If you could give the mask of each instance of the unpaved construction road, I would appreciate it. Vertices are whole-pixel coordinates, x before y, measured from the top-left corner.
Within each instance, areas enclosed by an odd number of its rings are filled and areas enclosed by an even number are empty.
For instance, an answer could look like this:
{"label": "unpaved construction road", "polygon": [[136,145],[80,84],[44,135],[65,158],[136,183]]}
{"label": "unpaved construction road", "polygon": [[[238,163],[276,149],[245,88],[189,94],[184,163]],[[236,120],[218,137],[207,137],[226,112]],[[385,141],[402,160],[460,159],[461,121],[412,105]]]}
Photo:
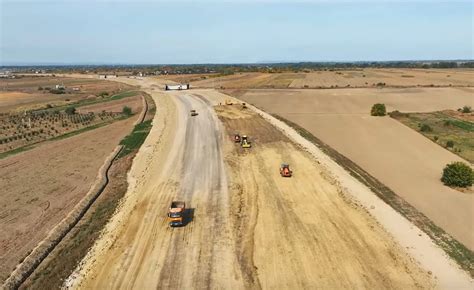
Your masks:
{"label": "unpaved construction road", "polygon": [[[243,110],[238,106],[213,106],[217,102],[213,95],[192,91],[168,93],[158,92],[151,87],[151,80],[141,84],[154,98],[158,108],[150,134],[136,157],[129,176],[130,186],[125,199],[103,234],[76,272],[66,282],[67,286],[88,289],[157,289],[224,288],[228,289],[255,288],[360,288],[383,289],[390,288],[407,289],[436,287],[435,279],[417,265],[365,210],[352,203],[335,182],[315,160],[262,118],[249,110]],[[191,210],[187,225],[180,228],[168,228],[166,213],[171,200],[184,200]],[[229,139],[235,131],[249,135],[253,143],[252,149],[244,150]],[[295,174],[292,178],[280,178],[278,168],[281,161],[290,163]],[[198,110],[199,116],[190,117],[190,109]]]}

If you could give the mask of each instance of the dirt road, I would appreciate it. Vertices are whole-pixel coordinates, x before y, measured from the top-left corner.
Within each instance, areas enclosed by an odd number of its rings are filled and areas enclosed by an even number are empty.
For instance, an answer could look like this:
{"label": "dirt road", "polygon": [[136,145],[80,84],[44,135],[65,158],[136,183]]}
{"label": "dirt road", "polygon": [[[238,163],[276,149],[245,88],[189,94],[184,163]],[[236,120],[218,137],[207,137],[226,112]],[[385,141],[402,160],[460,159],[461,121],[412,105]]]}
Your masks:
{"label": "dirt road", "polygon": [[[152,139],[148,138],[145,145],[148,149],[164,151],[145,158],[145,166],[140,165],[140,158],[145,156],[138,154],[135,168],[147,170],[146,175],[139,176],[132,194],[124,204],[122,210],[125,214],[126,223],[117,221],[120,225],[117,237],[103,237],[107,240],[111,239],[113,243],[107,254],[100,257],[84,284],[84,288],[129,288],[146,289],[159,287],[174,288],[205,288],[209,286],[220,288],[233,288],[241,278],[235,269],[238,265],[233,249],[230,226],[226,221],[228,214],[228,197],[227,182],[221,150],[222,131],[212,107],[207,104],[205,100],[195,96],[179,94],[158,97],[162,112],[167,115],[164,119],[166,126],[164,131],[151,130]],[[189,223],[185,228],[170,229],[167,224],[166,209],[173,199],[185,200],[189,209]],[[188,115],[191,109],[197,110],[199,115],[195,117]]]}
{"label": "dirt road", "polygon": [[[337,184],[327,176],[314,160],[263,119],[249,112],[242,112],[236,108],[211,107],[213,96],[188,92],[164,93],[151,90],[151,82],[143,82],[145,89],[149,91],[158,105],[153,128],[134,162],[129,176],[130,186],[125,199],[103,234],[76,272],[66,282],[67,286],[86,289],[235,288],[355,287],[374,288],[431,288],[435,285],[431,277],[404,252],[365,211],[352,204],[341,192]],[[185,227],[172,229],[168,227],[166,215],[169,204],[174,199],[182,199],[187,202],[191,215]],[[249,133],[255,145],[249,153],[228,140],[234,130]],[[283,161],[290,162],[297,170],[294,179],[280,179],[277,166]],[[190,117],[190,109],[198,110],[199,116]]]}

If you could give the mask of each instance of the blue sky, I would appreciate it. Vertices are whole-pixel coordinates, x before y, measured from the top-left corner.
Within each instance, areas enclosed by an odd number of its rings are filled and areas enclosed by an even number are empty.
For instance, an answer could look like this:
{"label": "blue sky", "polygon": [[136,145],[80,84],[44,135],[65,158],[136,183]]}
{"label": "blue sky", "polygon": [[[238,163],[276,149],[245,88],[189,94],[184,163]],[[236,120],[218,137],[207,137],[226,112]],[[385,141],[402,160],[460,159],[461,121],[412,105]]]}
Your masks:
{"label": "blue sky", "polygon": [[1,25],[0,64],[71,63],[134,63],[138,64],[203,63],[228,63],[278,61],[348,61],[381,60],[449,59],[473,59],[473,1],[456,2],[362,1],[236,1],[146,1],[137,3],[132,1],[67,1],[16,1],[0,0]]}

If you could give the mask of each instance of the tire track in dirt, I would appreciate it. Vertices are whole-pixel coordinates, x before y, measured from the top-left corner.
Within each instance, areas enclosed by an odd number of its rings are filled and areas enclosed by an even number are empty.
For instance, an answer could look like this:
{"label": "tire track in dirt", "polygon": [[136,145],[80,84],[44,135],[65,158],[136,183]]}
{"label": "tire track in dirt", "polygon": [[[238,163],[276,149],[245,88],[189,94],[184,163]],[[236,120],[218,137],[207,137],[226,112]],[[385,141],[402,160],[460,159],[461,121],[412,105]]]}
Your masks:
{"label": "tire track in dirt", "polygon": [[[233,194],[239,197],[232,199],[232,208],[236,215],[236,248],[246,259],[240,260],[243,273],[250,282],[254,276],[252,288],[309,288],[313,287],[334,288],[350,288],[354,287],[382,289],[391,288],[430,288],[434,286],[428,274],[419,268],[386,234],[366,213],[355,206],[343,196],[335,181],[331,180],[312,158],[302,151],[280,132],[255,114],[241,110],[239,106],[220,106],[215,108],[227,131],[228,139],[236,130],[248,135],[254,140],[253,147],[245,152],[237,145],[228,140],[225,159],[232,184],[239,184],[233,187]],[[295,171],[293,178],[281,178],[278,169],[280,162],[289,162]],[[242,218],[246,221],[255,219],[242,226],[237,223]]]}

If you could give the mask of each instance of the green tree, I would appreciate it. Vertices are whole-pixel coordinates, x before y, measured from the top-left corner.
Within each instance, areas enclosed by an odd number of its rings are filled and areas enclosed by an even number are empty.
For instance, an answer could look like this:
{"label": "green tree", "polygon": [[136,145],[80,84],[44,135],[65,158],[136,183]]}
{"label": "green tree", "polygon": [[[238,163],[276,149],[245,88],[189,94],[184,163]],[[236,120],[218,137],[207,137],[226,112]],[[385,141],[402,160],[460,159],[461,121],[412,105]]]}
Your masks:
{"label": "green tree", "polygon": [[462,109],[462,113],[470,113],[472,110],[470,106],[464,106]]}
{"label": "green tree", "polygon": [[432,128],[428,125],[426,124],[422,124],[420,128],[420,131],[425,132],[432,132]]}
{"label": "green tree", "polygon": [[372,116],[385,116],[386,114],[386,109],[385,104],[377,103],[372,106],[371,113]]}
{"label": "green tree", "polygon": [[76,108],[74,107],[69,107],[65,109],[66,114],[71,115],[75,114],[76,112]]}
{"label": "green tree", "polygon": [[467,187],[472,186],[474,179],[474,172],[472,168],[468,165],[462,162],[454,162],[447,165],[443,170],[443,174],[441,180],[444,184],[448,186]]}
{"label": "green tree", "polygon": [[124,106],[122,112],[124,114],[128,116],[132,114],[132,109],[130,107],[126,106]]}

